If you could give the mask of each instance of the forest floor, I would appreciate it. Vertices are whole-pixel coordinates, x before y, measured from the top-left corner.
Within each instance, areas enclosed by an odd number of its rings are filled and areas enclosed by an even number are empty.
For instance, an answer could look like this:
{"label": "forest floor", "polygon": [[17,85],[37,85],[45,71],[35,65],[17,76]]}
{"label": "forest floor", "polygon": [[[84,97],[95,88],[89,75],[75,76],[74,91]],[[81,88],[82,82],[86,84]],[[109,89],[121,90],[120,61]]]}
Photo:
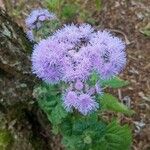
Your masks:
{"label": "forest floor", "polygon": [[[148,33],[147,28],[150,28],[150,1],[148,0],[102,0],[101,9],[100,11],[95,11],[95,6],[93,6],[92,1],[88,0],[84,4],[83,9],[87,9],[91,13],[91,17],[95,20],[94,24],[100,28],[105,28],[109,29],[113,32],[125,39],[127,45],[127,49],[128,61],[125,71],[121,74],[122,78],[127,80],[131,83],[128,87],[118,90],[119,96],[123,101],[127,102],[130,107],[136,112],[135,115],[130,118],[124,118],[123,122],[127,122],[133,126],[133,131],[134,135],[133,146],[132,145],[133,150],[150,150],[150,35],[147,36]],[[11,3],[7,4],[7,10],[12,16],[20,25],[24,27],[24,19],[27,15],[28,11],[29,11],[33,8],[38,7],[44,5],[40,1],[26,0],[27,1],[17,0],[12,0]],[[79,22],[83,22],[85,20],[79,19],[81,18],[77,18],[73,21]]]}

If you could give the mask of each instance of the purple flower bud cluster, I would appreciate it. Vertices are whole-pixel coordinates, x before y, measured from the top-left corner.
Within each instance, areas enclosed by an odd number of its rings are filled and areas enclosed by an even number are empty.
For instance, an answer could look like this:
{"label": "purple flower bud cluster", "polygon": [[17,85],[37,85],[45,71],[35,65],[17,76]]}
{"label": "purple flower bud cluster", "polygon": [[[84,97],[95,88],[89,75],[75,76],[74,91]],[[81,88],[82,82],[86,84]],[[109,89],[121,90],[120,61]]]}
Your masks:
{"label": "purple flower bud cluster", "polygon": [[55,14],[51,13],[46,9],[42,9],[38,8],[40,9],[36,9],[31,12],[30,15],[26,18],[25,22],[28,29],[40,28],[38,27],[40,27],[42,22],[46,20],[52,20],[56,18]]}
{"label": "purple flower bud cluster", "polygon": [[[87,84],[80,81],[76,81],[73,85],[73,87],[69,87],[66,91],[64,91],[63,97],[63,101],[65,109],[68,111],[72,111],[73,109],[73,108],[78,110],[81,114],[86,115],[93,111],[98,109],[99,108],[99,104],[96,102],[95,97],[96,92],[97,94],[96,87],[96,86],[91,88],[93,89],[92,93],[90,93],[90,89],[86,88]],[[98,93],[101,94],[103,93]]]}
{"label": "purple flower bud cluster", "polygon": [[64,25],[64,27],[58,30],[51,36],[47,39],[40,42],[36,45],[32,54],[32,70],[38,77],[51,84],[57,84],[62,81],[68,84],[68,89],[63,92],[63,100],[64,106],[67,111],[71,111],[76,108],[81,114],[86,115],[94,111],[99,108],[99,106],[95,99],[95,94],[102,94],[102,90],[98,81],[95,86],[91,87],[87,84],[87,82],[92,73],[95,72],[103,79],[109,79],[116,75],[118,75],[124,67],[126,63],[126,59],[125,46],[124,42],[120,39],[114,36],[108,31],[95,31],[90,25],[86,24],[76,25],[73,24],[69,25]]}
{"label": "purple flower bud cluster", "polygon": [[86,115],[90,113],[92,111],[97,110],[95,109],[99,108],[99,104],[93,99],[95,98],[92,98],[89,94],[85,93],[84,95],[84,93],[80,94],[75,92],[76,91],[69,91],[65,93],[65,96],[63,96],[64,103],[64,107],[65,107],[67,111],[71,111],[73,107],[74,108],[78,110],[78,111],[84,115]]}
{"label": "purple flower bud cluster", "polygon": [[27,18],[26,17],[25,23],[28,30],[27,33],[28,38],[32,41],[34,40],[33,34],[32,30],[35,29],[39,29],[44,21],[56,19],[56,15],[50,12],[46,9],[42,9],[41,8],[33,10]]}

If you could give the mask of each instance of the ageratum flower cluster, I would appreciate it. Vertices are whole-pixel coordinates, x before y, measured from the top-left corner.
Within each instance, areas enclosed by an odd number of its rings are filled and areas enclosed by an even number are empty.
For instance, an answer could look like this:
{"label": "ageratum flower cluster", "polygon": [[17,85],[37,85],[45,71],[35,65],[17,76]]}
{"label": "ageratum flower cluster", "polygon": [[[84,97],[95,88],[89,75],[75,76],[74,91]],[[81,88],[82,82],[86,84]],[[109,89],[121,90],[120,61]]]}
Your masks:
{"label": "ageratum flower cluster", "polygon": [[33,29],[37,29],[35,30],[39,29],[44,21],[53,20],[57,18],[56,15],[50,12],[46,9],[42,9],[41,8],[33,10],[30,14],[26,19],[25,22],[26,26],[28,29],[27,34],[28,38],[32,41],[34,40]]}
{"label": "ageratum flower cluster", "polygon": [[108,31],[95,31],[90,25],[86,24],[76,25],[72,24],[70,25],[64,25],[64,27],[58,30],[51,36],[47,39],[45,39],[40,42],[35,47],[32,56],[32,69],[35,74],[40,78],[46,82],[52,84],[58,84],[62,81],[68,84],[68,88],[64,91],[62,97],[64,106],[67,111],[71,111],[74,109],[78,110],[81,114],[86,115],[98,109],[99,105],[96,101],[95,94],[102,94],[102,89],[97,82],[93,87],[89,86],[87,82],[92,73],[95,72],[99,75],[101,79],[109,79],[120,73],[120,72],[124,67],[126,63],[126,59],[125,46],[124,42],[120,39],[114,36]]}

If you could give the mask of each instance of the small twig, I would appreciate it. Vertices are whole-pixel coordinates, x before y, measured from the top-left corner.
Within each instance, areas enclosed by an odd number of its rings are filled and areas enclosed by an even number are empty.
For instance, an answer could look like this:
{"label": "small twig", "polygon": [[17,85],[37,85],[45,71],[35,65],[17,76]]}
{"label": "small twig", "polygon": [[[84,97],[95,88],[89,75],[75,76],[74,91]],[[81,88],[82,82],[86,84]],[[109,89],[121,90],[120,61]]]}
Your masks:
{"label": "small twig", "polygon": [[124,36],[126,44],[128,45],[132,43],[128,40],[128,39],[126,34],[122,31],[115,29],[110,29],[110,31],[122,34]]}
{"label": "small twig", "polygon": [[122,94],[120,89],[118,89],[118,95],[120,100],[122,101]]}

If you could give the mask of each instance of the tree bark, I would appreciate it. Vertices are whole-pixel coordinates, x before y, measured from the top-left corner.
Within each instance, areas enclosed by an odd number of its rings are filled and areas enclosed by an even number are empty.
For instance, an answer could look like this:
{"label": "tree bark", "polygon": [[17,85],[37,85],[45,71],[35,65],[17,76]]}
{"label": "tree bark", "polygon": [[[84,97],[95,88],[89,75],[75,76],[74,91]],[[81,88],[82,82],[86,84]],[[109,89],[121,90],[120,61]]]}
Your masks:
{"label": "tree bark", "polygon": [[22,28],[20,27],[14,22],[9,17],[4,10],[0,9],[0,68],[9,73],[15,76],[24,75],[31,75],[30,62],[29,55],[28,57],[27,52],[31,52],[32,46],[28,39],[26,38],[25,33],[24,33]]}
{"label": "tree bark", "polygon": [[[27,121],[31,127],[31,131],[30,131],[34,138],[36,137],[42,141],[42,149],[45,150],[49,149],[53,149],[52,147],[54,140],[50,132],[50,127],[48,122],[45,116],[41,112],[38,108],[37,105],[32,96],[32,91],[34,87],[38,80],[32,75],[31,70],[30,54],[33,46],[29,41],[26,36],[22,28],[18,26],[18,24],[12,21],[5,11],[0,8],[0,92],[0,112],[4,113],[9,119],[10,122],[14,118],[14,114],[16,115],[15,118],[20,123],[22,128],[26,128],[26,125],[24,125]],[[17,115],[21,112],[25,116],[20,122],[20,115]]]}
{"label": "tree bark", "polygon": [[[31,69],[30,54],[32,49],[32,45],[27,38],[21,27],[20,27],[14,22],[10,18],[5,11],[0,8],[0,73],[4,75],[2,76],[1,77],[1,93],[0,97],[3,96],[3,99],[5,103],[14,104],[15,102],[27,100],[29,97],[29,94],[31,99],[31,92],[35,83],[35,79],[32,75],[31,73]],[[9,100],[10,98],[11,96],[11,101]],[[10,78],[5,78],[8,77]]]}

